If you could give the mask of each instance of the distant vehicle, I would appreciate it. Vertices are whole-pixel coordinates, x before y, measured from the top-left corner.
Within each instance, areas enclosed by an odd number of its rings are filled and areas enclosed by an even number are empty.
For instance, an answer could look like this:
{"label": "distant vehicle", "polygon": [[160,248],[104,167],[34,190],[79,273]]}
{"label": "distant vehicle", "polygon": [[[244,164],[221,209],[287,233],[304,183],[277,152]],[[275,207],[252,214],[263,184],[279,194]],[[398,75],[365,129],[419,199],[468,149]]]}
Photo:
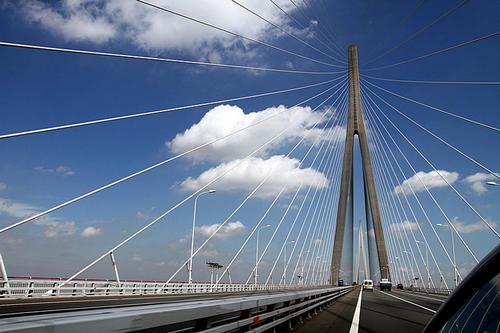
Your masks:
{"label": "distant vehicle", "polygon": [[391,291],[392,286],[392,282],[387,279],[381,279],[380,284],[380,289],[381,291],[386,290]]}
{"label": "distant vehicle", "polygon": [[397,284],[397,289],[403,290],[404,288],[403,289],[403,285],[404,284],[401,283]]}
{"label": "distant vehicle", "polygon": [[371,280],[364,280],[363,285],[363,290],[369,290],[373,291],[373,281]]}

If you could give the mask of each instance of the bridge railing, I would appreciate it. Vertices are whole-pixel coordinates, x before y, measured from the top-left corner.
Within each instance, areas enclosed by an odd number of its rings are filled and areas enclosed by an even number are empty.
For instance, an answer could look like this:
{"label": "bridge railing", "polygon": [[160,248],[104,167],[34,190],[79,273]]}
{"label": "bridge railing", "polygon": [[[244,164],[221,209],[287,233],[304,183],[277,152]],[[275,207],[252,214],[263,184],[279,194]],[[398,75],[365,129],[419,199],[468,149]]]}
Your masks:
{"label": "bridge railing", "polygon": [[194,283],[190,284],[185,282],[146,281],[122,281],[119,283],[114,280],[84,280],[80,279],[64,284],[65,279],[51,278],[12,278],[7,282],[0,283],[0,298],[14,298],[33,297],[56,296],[66,297],[75,296],[95,296],[118,295],[137,295],[160,294],[200,293],[223,292],[264,291],[299,289],[297,286],[291,286],[275,284],[259,284],[225,283],[214,284],[208,283]]}

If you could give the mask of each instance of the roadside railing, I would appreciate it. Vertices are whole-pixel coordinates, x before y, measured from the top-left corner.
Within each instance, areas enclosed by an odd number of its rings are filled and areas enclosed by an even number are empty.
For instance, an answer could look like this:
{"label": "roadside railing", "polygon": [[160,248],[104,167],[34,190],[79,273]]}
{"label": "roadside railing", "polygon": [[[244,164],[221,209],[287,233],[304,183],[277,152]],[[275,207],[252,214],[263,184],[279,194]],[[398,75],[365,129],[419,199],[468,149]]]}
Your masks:
{"label": "roadside railing", "polygon": [[301,289],[295,285],[292,286],[275,284],[259,284],[225,283],[214,284],[208,283],[194,283],[190,284],[185,282],[146,281],[126,280],[118,282],[113,280],[76,279],[64,284],[65,279],[61,278],[35,278],[11,277],[8,282],[0,281],[0,298],[14,298],[58,296],[62,297],[79,296],[133,295],[164,294],[199,293],[226,292],[265,291]]}

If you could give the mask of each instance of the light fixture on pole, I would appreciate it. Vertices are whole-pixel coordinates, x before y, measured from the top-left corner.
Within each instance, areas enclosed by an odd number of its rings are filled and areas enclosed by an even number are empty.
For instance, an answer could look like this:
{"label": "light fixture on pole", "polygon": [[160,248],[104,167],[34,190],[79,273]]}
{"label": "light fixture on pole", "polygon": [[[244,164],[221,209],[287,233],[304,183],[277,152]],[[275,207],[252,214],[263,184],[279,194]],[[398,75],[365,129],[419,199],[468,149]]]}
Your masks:
{"label": "light fixture on pole", "polygon": [[427,289],[431,288],[430,287],[430,275],[429,264],[428,253],[428,249],[424,242],[417,240],[416,241],[418,247],[418,244],[424,244],[426,252],[426,262],[425,264],[427,272],[427,278],[428,276],[427,283]]}
{"label": "light fixture on pole", "polygon": [[267,228],[271,227],[272,226],[268,224],[264,226],[258,229],[260,230],[257,231],[256,244],[256,254],[255,258],[256,258],[255,264],[254,279],[254,285],[257,286],[258,278],[258,258],[259,240],[259,235],[261,230]]}
{"label": "light fixture on pole", "polygon": [[199,193],[196,197],[194,201],[193,221],[192,226],[191,245],[190,252],[190,256],[188,270],[188,283],[192,285],[192,280],[193,260],[194,240],[195,232],[196,212],[197,206],[197,201],[198,199],[201,195],[214,193],[216,192],[215,188],[207,191]]}
{"label": "light fixture on pole", "polygon": [[500,184],[492,181],[488,181],[487,184],[493,186],[500,186]]}
{"label": "light fixture on pole", "polygon": [[455,246],[454,241],[454,232],[452,227],[440,223],[435,225],[446,228],[449,227],[450,229],[451,234],[452,250],[453,260],[454,278],[454,282],[456,288],[458,284],[458,274],[456,264]]}

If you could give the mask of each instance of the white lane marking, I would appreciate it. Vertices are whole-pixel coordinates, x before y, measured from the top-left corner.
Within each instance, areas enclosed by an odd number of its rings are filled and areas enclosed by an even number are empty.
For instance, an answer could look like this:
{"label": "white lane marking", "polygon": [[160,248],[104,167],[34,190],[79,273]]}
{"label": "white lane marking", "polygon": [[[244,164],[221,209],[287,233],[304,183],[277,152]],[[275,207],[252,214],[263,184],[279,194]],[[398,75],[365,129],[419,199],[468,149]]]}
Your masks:
{"label": "white lane marking", "polygon": [[379,291],[382,293],[386,295],[397,299],[410,304],[418,307],[431,312],[434,313],[436,313],[437,312],[433,310],[418,304],[407,300],[390,294],[382,291]]}
{"label": "white lane marking", "polygon": [[424,298],[441,302],[443,302],[447,299],[443,299],[431,297],[415,294],[416,293],[400,292],[399,291],[396,293],[400,293],[408,295],[412,295],[412,296]]}
{"label": "white lane marking", "polygon": [[358,333],[359,326],[359,322],[361,306],[362,292],[362,288],[361,288],[358,299],[355,311],[353,316],[352,323],[350,328],[349,333]]}

